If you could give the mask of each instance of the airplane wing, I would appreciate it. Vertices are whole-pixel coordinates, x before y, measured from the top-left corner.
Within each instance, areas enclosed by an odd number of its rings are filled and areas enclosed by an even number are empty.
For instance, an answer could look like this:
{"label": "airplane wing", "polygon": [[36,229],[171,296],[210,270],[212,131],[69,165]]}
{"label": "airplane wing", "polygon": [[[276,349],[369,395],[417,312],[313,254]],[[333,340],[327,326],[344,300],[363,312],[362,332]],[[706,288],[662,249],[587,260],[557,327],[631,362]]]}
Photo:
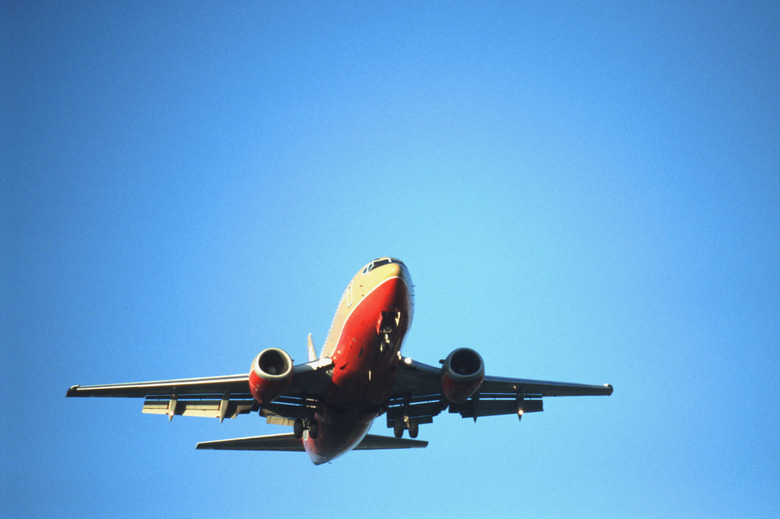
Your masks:
{"label": "airplane wing", "polygon": [[460,405],[448,402],[442,393],[442,368],[421,363],[403,357],[392,392],[387,414],[388,427],[392,427],[397,420],[415,419],[419,423],[431,423],[434,416],[447,409],[452,413],[458,413],[465,418],[474,418],[506,414],[514,414],[520,417],[527,412],[539,412],[543,410],[542,397],[612,395],[613,389],[611,385],[593,385],[489,376],[485,376],[477,392]]}
{"label": "airplane wing", "polygon": [[[258,409],[259,405],[250,394],[248,374],[100,385],[80,386],[72,386],[66,393],[66,397],[113,397],[144,398],[143,413],[166,414],[171,418],[176,415],[224,418],[234,418],[239,415]],[[292,381],[279,398],[279,403],[274,402],[275,410],[265,412],[266,416],[270,414],[285,416],[284,412],[289,409],[300,412],[301,404],[316,397],[324,392],[330,379],[328,370],[332,365],[332,361],[326,358],[294,366]]]}

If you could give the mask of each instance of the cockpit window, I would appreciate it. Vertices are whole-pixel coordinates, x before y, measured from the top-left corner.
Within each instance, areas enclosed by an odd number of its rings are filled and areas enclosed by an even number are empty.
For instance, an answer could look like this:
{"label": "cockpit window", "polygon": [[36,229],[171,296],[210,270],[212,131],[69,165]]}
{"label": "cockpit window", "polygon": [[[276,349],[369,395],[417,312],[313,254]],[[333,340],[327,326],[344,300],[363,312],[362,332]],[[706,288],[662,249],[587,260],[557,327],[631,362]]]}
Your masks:
{"label": "cockpit window", "polygon": [[362,273],[364,275],[368,273],[375,268],[392,263],[397,263],[401,264],[401,261],[391,258],[387,257],[385,258],[377,259],[368,264],[363,270]]}

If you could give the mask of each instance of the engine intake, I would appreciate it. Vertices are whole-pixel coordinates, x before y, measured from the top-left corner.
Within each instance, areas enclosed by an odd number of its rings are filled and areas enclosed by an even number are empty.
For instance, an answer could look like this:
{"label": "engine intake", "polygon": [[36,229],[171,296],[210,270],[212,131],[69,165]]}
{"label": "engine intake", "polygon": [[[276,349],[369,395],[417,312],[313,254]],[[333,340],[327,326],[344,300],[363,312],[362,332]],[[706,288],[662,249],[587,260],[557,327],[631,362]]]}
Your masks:
{"label": "engine intake", "polygon": [[292,379],[293,367],[293,362],[290,356],[284,351],[278,348],[268,348],[259,353],[252,363],[249,378],[249,387],[254,399],[262,404],[271,402],[289,385]]}
{"label": "engine intake", "polygon": [[443,363],[442,374],[442,393],[448,401],[454,404],[460,404],[464,402],[478,390],[484,378],[484,364],[480,355],[474,350],[467,348],[459,348],[450,353]]}

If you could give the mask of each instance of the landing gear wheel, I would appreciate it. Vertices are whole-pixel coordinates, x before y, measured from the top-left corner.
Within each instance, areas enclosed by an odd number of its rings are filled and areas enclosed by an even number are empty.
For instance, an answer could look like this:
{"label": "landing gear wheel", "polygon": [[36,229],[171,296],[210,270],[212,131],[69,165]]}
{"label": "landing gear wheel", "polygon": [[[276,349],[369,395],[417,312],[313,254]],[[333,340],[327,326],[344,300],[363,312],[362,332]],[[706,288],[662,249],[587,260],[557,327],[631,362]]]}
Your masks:
{"label": "landing gear wheel", "polygon": [[314,420],[313,419],[311,423],[309,426],[309,437],[313,439],[316,439],[318,435],[319,431],[319,423]]}
{"label": "landing gear wheel", "polygon": [[302,438],[304,429],[303,422],[301,419],[296,419],[294,422],[294,436],[297,440],[298,439]]}
{"label": "landing gear wheel", "polygon": [[400,438],[403,436],[404,428],[404,424],[402,420],[395,420],[394,423],[393,427],[394,431],[394,435],[396,438]]}
{"label": "landing gear wheel", "polygon": [[411,419],[413,420],[409,420],[408,426],[409,434],[410,438],[417,438],[419,430],[419,425],[417,421],[418,420]]}

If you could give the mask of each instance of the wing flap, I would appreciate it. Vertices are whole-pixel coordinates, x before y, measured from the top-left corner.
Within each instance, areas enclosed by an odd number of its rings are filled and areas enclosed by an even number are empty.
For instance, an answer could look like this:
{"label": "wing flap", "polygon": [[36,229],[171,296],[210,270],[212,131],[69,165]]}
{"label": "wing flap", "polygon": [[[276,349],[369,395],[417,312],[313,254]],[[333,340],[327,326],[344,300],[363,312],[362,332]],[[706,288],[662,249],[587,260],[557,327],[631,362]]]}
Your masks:
{"label": "wing flap", "polygon": [[257,403],[253,400],[179,400],[173,399],[167,400],[147,398],[144,402],[142,412],[148,414],[159,414],[171,417],[175,415],[216,418],[235,418],[239,415],[251,412]]}
{"label": "wing flap", "polygon": [[482,417],[515,414],[520,415],[531,412],[543,412],[543,403],[541,399],[530,400],[518,399],[476,399],[472,398],[461,404],[449,406],[449,413],[458,413],[464,418],[475,418]]}

